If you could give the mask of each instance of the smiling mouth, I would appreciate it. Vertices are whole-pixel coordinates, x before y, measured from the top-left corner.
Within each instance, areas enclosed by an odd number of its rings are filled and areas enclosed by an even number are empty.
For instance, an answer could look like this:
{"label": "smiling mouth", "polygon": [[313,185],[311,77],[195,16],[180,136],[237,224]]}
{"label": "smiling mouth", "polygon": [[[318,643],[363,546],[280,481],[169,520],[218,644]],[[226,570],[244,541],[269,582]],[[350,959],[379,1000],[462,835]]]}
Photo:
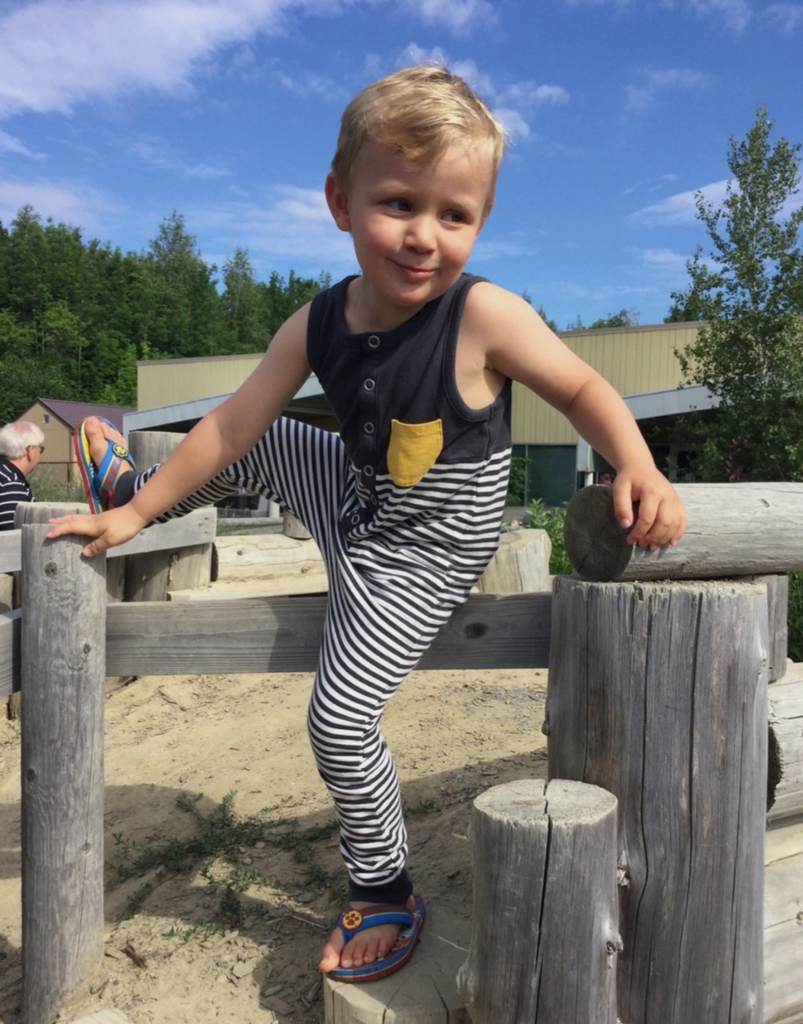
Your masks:
{"label": "smiling mouth", "polygon": [[414,276],[419,276],[424,277],[432,274],[435,272],[435,268],[418,267],[413,267],[398,263],[394,263],[398,268]]}

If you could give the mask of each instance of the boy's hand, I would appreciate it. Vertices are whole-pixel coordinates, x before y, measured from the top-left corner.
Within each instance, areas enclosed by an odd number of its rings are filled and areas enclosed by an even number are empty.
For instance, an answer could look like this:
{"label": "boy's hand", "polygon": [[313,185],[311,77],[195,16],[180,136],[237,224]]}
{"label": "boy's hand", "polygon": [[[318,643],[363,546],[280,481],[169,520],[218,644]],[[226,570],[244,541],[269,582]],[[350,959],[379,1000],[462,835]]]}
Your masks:
{"label": "boy's hand", "polygon": [[91,557],[101,553],[111,547],[124,543],[138,534],[147,524],[128,503],[119,508],[108,510],[97,515],[77,514],[54,518],[48,521],[53,526],[46,539],[52,539],[63,535],[74,534],[95,538],[92,542],[82,549],[82,556]]}
{"label": "boy's hand", "polygon": [[[648,547],[653,551],[666,544],[676,544],[685,530],[687,523],[686,513],[676,492],[669,481],[654,467],[628,469],[626,465],[618,472],[613,485],[614,508],[617,519],[623,527],[633,527],[627,538],[628,543]],[[638,516],[634,524],[634,506],[638,502]]]}

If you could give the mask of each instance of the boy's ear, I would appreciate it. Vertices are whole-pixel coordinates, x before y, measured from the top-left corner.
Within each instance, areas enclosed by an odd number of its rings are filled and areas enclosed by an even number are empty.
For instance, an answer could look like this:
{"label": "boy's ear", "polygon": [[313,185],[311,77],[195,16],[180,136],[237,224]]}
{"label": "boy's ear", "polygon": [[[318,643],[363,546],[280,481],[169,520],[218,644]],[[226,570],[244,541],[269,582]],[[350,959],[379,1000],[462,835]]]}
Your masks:
{"label": "boy's ear", "polygon": [[351,224],[348,209],[348,199],[346,193],[337,183],[334,174],[330,172],[327,176],[325,186],[325,193],[328,206],[338,228],[343,231],[351,232]]}

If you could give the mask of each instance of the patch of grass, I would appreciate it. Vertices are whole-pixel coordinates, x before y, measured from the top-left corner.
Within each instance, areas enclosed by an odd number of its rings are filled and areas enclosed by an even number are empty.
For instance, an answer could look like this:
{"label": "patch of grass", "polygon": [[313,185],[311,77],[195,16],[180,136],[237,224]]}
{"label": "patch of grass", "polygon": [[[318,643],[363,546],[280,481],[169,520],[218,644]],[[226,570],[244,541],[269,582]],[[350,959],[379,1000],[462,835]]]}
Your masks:
{"label": "patch of grass", "polygon": [[[337,823],[333,821],[306,829],[299,829],[294,821],[268,819],[260,815],[240,817],[233,811],[234,793],[229,793],[208,815],[202,814],[196,806],[202,794],[193,797],[183,794],[176,799],[176,807],[193,818],[196,826],[194,835],[184,840],[148,837],[142,846],[125,838],[121,833],[114,833],[115,855],[111,865],[116,883],[139,877],[159,867],[172,876],[186,875],[199,871],[217,897],[216,920],[220,926],[230,928],[242,926],[244,913],[241,897],[251,886],[267,884],[260,871],[246,860],[243,851],[259,842],[272,849],[292,851],[293,859],[304,868],[304,884],[318,888],[327,888],[332,880],[317,861],[314,844],[337,833]],[[155,887],[154,883],[146,882],[129,899],[123,915],[127,919],[137,913]],[[172,928],[173,936],[187,942],[193,936]]]}
{"label": "patch of grass", "polygon": [[421,816],[438,813],[441,809],[437,801],[433,799],[424,800],[416,804],[409,805],[405,804],[405,817],[411,817]]}

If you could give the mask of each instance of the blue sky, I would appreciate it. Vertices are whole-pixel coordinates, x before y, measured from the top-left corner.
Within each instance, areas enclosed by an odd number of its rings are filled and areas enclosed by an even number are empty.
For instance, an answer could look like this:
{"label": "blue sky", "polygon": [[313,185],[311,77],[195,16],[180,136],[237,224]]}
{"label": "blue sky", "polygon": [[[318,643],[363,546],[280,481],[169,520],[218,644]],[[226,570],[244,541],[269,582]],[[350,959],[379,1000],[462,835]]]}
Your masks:
{"label": "blue sky", "polygon": [[694,191],[700,189],[715,201],[724,196],[728,137],[748,131],[759,103],[766,105],[780,135],[803,143],[803,2],[740,0],[234,0],[46,0],[30,3],[0,1],[0,220],[8,224],[22,203],[124,249],[143,250],[172,209],[183,213],[204,257],[220,267],[238,246],[247,248],[260,278],[272,271],[341,276],[355,269],[348,238],[331,225],[322,192],[342,108],[359,88],[398,67],[428,59],[443,61],[470,81],[507,125],[512,142],[501,176],[496,208],[477,245],[470,269],[531,298],[564,327],[578,315],[586,322],[624,307],[639,310],[641,323],[661,322],[668,309],[670,292],[686,283],[685,260],[704,237],[694,215]]}

